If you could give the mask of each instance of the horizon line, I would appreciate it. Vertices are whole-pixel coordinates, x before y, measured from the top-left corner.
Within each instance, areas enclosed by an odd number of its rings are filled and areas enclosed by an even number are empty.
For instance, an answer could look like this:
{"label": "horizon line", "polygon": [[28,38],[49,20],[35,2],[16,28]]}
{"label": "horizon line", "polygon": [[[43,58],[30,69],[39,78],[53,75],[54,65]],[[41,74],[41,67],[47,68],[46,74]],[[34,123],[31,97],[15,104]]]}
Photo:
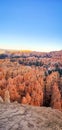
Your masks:
{"label": "horizon line", "polygon": [[3,50],[10,51],[14,51],[18,52],[16,51],[25,52],[42,52],[46,53],[58,51],[62,51],[62,49],[54,50],[48,50],[50,51],[42,50],[44,51],[37,50],[25,49],[15,49],[9,48],[11,49],[7,48],[8,49],[4,48],[0,48],[0,51],[5,51]]}

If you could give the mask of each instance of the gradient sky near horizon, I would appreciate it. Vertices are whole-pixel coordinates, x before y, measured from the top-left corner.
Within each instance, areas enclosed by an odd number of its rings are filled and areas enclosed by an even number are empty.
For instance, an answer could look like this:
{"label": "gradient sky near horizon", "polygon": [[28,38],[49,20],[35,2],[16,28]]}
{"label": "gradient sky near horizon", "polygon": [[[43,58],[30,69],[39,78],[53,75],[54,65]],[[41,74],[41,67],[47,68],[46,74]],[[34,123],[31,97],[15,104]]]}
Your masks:
{"label": "gradient sky near horizon", "polygon": [[45,51],[61,50],[62,48],[62,0],[0,0],[0,48],[7,49],[11,49],[28,50]]}

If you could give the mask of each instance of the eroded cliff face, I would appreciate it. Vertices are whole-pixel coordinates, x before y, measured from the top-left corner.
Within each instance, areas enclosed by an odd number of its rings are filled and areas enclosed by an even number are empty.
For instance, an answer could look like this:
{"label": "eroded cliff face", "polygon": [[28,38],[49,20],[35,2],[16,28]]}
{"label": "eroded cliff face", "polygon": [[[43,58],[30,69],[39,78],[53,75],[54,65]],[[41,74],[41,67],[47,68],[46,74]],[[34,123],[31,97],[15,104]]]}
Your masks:
{"label": "eroded cliff face", "polygon": [[36,107],[27,105],[23,105],[16,103],[0,103],[0,130],[62,130],[62,112],[61,112],[57,110],[55,110],[49,107],[50,108],[44,107]]}

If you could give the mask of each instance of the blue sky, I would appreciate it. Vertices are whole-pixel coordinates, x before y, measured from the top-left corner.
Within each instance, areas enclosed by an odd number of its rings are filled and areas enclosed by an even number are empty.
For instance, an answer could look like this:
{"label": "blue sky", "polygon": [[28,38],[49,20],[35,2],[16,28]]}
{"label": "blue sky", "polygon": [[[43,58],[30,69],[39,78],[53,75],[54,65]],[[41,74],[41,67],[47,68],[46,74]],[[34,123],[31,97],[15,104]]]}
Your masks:
{"label": "blue sky", "polygon": [[16,49],[25,50],[27,49],[31,50],[42,51],[61,50],[62,48],[62,0],[0,0],[0,48]]}

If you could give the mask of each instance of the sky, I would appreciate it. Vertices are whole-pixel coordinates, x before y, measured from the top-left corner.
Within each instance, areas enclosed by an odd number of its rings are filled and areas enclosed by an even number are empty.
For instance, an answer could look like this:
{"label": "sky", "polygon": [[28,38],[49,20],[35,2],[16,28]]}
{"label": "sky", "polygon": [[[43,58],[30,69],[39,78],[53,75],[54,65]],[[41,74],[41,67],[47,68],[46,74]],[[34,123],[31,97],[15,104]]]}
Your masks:
{"label": "sky", "polygon": [[62,50],[62,0],[0,0],[0,48],[5,49],[12,49],[25,50],[42,51],[49,51]]}

